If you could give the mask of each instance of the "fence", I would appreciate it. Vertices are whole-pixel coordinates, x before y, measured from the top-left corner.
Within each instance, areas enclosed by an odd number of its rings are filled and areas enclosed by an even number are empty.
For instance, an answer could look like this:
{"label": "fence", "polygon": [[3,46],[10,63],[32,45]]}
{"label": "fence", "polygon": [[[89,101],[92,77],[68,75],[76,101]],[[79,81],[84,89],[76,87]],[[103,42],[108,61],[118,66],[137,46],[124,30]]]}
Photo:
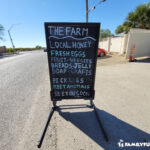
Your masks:
{"label": "fence", "polygon": [[126,53],[126,57],[124,58],[128,59],[130,57],[131,51],[133,48],[134,46],[135,48],[133,55],[134,58],[139,57],[146,56],[150,56],[150,30],[142,29],[130,29],[130,32],[127,34],[122,35],[124,36],[116,37],[110,37],[102,41],[100,41],[99,46],[99,47],[104,49],[109,52],[115,52],[121,55],[125,53]]}
{"label": "fence", "polygon": [[133,55],[134,58],[138,57],[149,56],[150,56],[150,30],[142,29],[131,29],[129,33],[129,36],[127,44],[126,59],[130,58],[129,57],[133,46],[135,46],[135,49]]}
{"label": "fence", "polygon": [[109,52],[113,52],[117,53],[121,55],[125,53],[126,52],[126,48],[128,35],[126,34],[122,35],[124,36],[118,37],[110,37],[102,41],[100,41],[99,46],[99,47],[104,49]]}
{"label": "fence", "polygon": [[0,48],[0,53],[4,53],[7,52],[6,48],[7,47],[3,46],[1,47]]}

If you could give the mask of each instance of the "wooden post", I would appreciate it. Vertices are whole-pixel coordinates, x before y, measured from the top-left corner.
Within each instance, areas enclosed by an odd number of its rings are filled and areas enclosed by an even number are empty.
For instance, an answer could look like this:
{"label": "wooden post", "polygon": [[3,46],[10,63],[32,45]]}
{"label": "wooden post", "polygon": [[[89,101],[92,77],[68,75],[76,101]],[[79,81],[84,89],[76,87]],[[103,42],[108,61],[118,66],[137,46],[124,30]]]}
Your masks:
{"label": "wooden post", "polygon": [[86,21],[88,24],[88,0],[86,0]]}

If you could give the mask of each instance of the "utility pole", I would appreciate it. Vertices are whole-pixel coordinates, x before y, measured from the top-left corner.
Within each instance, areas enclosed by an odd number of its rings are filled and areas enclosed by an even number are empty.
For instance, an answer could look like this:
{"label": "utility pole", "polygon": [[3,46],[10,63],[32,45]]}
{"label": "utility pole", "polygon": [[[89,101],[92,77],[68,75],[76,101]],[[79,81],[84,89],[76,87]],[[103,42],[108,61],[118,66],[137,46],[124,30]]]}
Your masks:
{"label": "utility pole", "polygon": [[95,10],[98,5],[106,1],[107,0],[102,0],[97,3],[93,8],[92,6],[92,9],[89,9],[88,6],[88,0],[86,0],[86,23],[88,23],[88,13],[92,10],[92,11]]}
{"label": "utility pole", "polygon": [[15,52],[15,47],[11,36],[10,32],[13,27],[17,25],[22,25],[20,24],[13,24],[8,30],[8,34],[10,38],[10,40],[12,44],[12,46]]}
{"label": "utility pole", "polygon": [[88,23],[88,11],[89,13],[88,4],[88,0],[86,0],[86,23]]}
{"label": "utility pole", "polygon": [[13,49],[15,50],[15,46],[14,46],[12,38],[10,32],[10,30],[8,30],[8,35],[9,33],[10,40],[12,44]]}

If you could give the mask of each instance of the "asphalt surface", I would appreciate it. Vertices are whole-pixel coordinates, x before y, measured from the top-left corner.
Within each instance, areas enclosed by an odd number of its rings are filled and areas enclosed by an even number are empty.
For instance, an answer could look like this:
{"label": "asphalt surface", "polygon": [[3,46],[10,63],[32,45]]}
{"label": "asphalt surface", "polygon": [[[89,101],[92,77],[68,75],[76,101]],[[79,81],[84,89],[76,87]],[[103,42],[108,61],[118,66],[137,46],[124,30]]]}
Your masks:
{"label": "asphalt surface", "polygon": [[[31,52],[20,53],[20,55],[17,55],[6,58],[0,59],[0,150],[9,150],[36,149],[36,145],[41,133],[43,127],[48,115],[50,106],[49,88],[48,66],[46,53],[42,51],[37,51]],[[28,139],[28,143],[26,143]]]}

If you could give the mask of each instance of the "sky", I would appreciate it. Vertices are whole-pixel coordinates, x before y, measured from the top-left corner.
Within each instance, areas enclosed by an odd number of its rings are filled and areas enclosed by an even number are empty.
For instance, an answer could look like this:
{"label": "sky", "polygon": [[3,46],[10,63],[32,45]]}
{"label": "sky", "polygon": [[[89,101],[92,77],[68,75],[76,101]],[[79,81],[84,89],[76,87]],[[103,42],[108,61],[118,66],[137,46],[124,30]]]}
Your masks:
{"label": "sky", "polygon": [[[45,36],[44,22],[86,22],[86,0],[0,0],[0,24],[5,28],[4,35],[4,40],[0,42],[0,46],[12,47],[7,31],[11,28],[10,31],[15,47],[35,47],[36,45],[45,46],[46,45]],[[96,22],[101,23],[101,29],[109,29],[114,34],[116,29],[118,25],[122,24],[125,20],[127,16],[130,11],[134,11],[137,5],[150,2],[148,0],[106,0],[106,1],[97,6],[95,10],[89,12],[89,22]],[[89,0],[89,9],[96,5],[100,0]],[[11,29],[12,24],[13,26]]]}

